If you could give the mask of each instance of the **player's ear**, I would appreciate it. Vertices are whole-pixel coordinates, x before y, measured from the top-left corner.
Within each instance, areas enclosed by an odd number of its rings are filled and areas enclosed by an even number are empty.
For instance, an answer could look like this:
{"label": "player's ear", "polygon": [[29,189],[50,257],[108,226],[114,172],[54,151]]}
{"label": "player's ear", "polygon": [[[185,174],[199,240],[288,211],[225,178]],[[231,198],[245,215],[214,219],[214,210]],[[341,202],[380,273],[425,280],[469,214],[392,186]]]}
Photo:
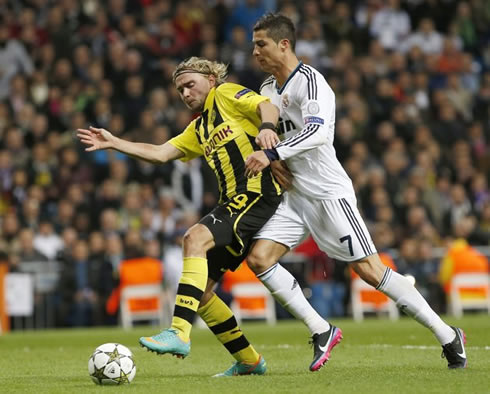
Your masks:
{"label": "player's ear", "polygon": [[288,39],[282,39],[279,43],[279,48],[283,51],[284,51],[289,48],[290,48],[290,43]]}
{"label": "player's ear", "polygon": [[215,85],[216,87],[216,77],[212,74],[211,73],[208,77],[209,85],[210,83],[210,88],[214,87]]}

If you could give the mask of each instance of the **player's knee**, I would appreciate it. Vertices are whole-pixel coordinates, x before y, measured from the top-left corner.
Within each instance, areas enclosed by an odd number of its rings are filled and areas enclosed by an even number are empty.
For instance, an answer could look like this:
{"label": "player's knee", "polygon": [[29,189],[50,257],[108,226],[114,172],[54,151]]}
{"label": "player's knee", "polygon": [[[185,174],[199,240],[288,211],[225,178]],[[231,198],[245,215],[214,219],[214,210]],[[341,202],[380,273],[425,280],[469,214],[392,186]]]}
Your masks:
{"label": "player's knee", "polygon": [[203,241],[199,236],[198,231],[197,231],[192,228],[188,229],[184,235],[183,240],[183,248],[186,252],[191,254],[194,252],[200,252],[203,248]]}
{"label": "player's knee", "polygon": [[265,253],[265,251],[257,250],[253,249],[247,257],[247,263],[251,270],[257,275],[265,271],[275,263],[275,259],[271,258],[270,254]]}
{"label": "player's knee", "polygon": [[203,231],[201,227],[196,225],[186,231],[184,235],[182,244],[185,255],[197,255],[201,254],[209,249],[211,240],[209,238],[209,232]]}

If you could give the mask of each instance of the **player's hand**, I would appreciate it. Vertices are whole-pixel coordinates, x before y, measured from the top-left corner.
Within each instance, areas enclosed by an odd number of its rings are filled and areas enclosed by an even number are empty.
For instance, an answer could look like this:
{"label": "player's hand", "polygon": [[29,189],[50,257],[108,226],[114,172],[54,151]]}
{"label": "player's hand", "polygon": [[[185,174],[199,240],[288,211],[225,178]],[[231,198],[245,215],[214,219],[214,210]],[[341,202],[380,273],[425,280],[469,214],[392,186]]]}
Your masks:
{"label": "player's hand", "polygon": [[247,157],[245,164],[246,169],[244,174],[249,178],[253,177],[259,174],[265,168],[270,165],[270,161],[266,155],[263,151],[256,151]]}
{"label": "player's hand", "polygon": [[285,161],[283,160],[277,160],[270,163],[272,173],[277,181],[281,186],[284,190],[288,190],[291,187],[293,179],[293,175],[290,171]]}
{"label": "player's hand", "polygon": [[88,145],[88,147],[84,150],[89,152],[92,151],[111,148],[114,147],[114,143],[115,137],[108,131],[102,128],[97,128],[90,126],[89,129],[77,129],[77,136],[83,144]]}
{"label": "player's hand", "polygon": [[264,129],[259,132],[259,133],[255,140],[256,143],[263,149],[272,149],[276,144],[280,142],[279,138],[276,133],[276,132],[271,129]]}

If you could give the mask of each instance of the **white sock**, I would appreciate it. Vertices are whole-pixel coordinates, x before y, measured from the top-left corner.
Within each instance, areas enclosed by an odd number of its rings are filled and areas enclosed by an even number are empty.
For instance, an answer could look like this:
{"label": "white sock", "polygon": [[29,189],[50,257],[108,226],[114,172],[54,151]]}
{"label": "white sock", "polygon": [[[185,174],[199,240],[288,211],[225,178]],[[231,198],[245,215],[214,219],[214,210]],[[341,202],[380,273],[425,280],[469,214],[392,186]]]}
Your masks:
{"label": "white sock", "polygon": [[274,298],[289,312],[296,318],[302,321],[309,329],[312,335],[318,333],[318,334],[330,330],[330,324],[321,317],[307,301],[296,279],[283,267],[278,263],[257,276],[270,291]]}
{"label": "white sock", "polygon": [[406,313],[424,326],[430,329],[434,334],[439,342],[443,345],[451,342],[455,337],[455,333],[432,309],[416,288],[412,285],[408,279],[387,267],[380,283],[376,288],[395,301],[396,305]]}

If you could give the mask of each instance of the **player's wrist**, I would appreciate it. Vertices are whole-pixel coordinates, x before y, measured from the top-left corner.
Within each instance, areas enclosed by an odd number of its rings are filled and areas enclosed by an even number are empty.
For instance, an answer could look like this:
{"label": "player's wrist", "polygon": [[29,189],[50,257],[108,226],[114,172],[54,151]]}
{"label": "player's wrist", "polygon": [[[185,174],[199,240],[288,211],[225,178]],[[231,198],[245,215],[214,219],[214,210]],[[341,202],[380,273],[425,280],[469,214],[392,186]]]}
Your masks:
{"label": "player's wrist", "polygon": [[270,162],[280,160],[279,154],[275,148],[270,148],[272,149],[265,149],[263,150]]}
{"label": "player's wrist", "polygon": [[274,123],[270,122],[262,122],[258,129],[261,131],[265,129],[269,129],[275,131],[276,125]]}

